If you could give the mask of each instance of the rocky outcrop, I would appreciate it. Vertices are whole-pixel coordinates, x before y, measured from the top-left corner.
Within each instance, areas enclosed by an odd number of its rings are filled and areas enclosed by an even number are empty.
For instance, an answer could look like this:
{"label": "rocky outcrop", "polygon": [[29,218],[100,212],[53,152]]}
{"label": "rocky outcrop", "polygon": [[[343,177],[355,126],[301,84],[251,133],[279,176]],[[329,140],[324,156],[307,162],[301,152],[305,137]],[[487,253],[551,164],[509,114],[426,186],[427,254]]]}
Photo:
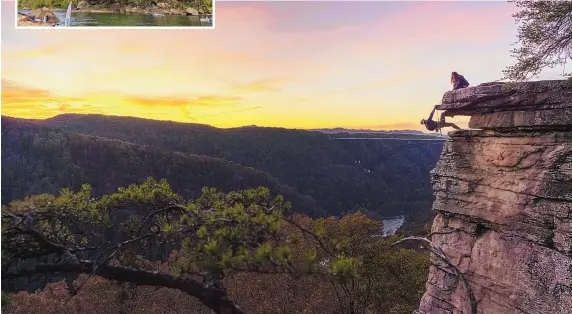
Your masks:
{"label": "rocky outcrop", "polygon": [[169,7],[169,4],[164,2],[160,2],[162,3],[158,3],[155,5],[159,8],[164,9]]}
{"label": "rocky outcrop", "polygon": [[189,15],[199,15],[199,11],[197,9],[191,8],[187,8],[185,11],[186,14]]}
{"label": "rocky outcrop", "polygon": [[475,128],[492,129],[522,127],[544,127],[550,129],[558,127],[567,127],[572,125],[572,80],[556,80],[552,81],[544,81],[520,83],[489,83],[470,88],[462,89],[446,93],[443,98],[442,105],[437,106],[437,109],[446,110],[451,114],[472,116],[468,127]]}
{"label": "rocky outcrop", "polygon": [[38,20],[41,20],[45,18],[45,23],[50,24],[54,24],[54,25],[59,22],[59,20],[55,13],[51,10],[45,7],[41,8],[35,9],[31,11],[30,15],[34,17]]}
{"label": "rocky outcrop", "polygon": [[[449,261],[450,266],[433,256],[426,292],[420,303],[419,313],[471,313],[488,314],[535,313],[558,314],[571,313],[572,305],[572,80],[530,82],[514,84],[486,84],[445,93],[439,109],[447,111],[451,115],[471,115],[469,126],[481,130],[464,130],[452,132],[442,151],[441,158],[432,174],[432,182],[436,198],[432,209],[438,212],[432,227],[432,242],[443,250]],[[461,276],[455,274],[455,267]]]}
{"label": "rocky outcrop", "polygon": [[41,22],[43,21],[34,19],[31,15],[21,14],[23,13],[18,13],[17,21],[17,25],[20,26],[24,26],[45,27],[53,27],[57,24],[55,23],[43,23]]}
{"label": "rocky outcrop", "polygon": [[79,10],[87,9],[89,7],[89,3],[87,1],[83,0],[81,1],[77,4],[76,9]]}

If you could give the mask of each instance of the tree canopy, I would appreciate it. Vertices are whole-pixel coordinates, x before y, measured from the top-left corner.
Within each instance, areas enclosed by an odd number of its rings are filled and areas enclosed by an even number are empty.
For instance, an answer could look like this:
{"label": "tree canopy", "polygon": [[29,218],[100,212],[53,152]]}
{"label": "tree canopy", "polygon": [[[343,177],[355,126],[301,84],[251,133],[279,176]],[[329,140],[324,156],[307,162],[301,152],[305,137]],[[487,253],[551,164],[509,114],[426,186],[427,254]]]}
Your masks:
{"label": "tree canopy", "polygon": [[[272,197],[268,188],[260,188],[227,193],[205,188],[197,200],[186,200],[172,191],[168,183],[149,178],[145,183],[118,189],[115,193],[94,197],[88,184],[76,192],[65,189],[57,196],[47,194],[31,196],[2,208],[2,278],[6,280],[31,275],[65,273],[88,275],[80,284],[69,288],[73,296],[94,275],[115,281],[139,285],[176,289],[194,297],[216,313],[244,313],[243,309],[230,297],[224,279],[237,273],[282,274],[295,278],[316,276],[329,283],[336,293],[338,313],[364,313],[370,310],[405,308],[410,311],[420,296],[427,273],[428,259],[412,251],[392,248],[379,237],[381,225],[359,213],[341,218],[315,219],[291,214],[290,205],[280,196]],[[156,262],[168,263],[166,269],[157,271]]]}
{"label": "tree canopy", "polygon": [[45,193],[56,194],[63,188],[78,190],[84,182],[90,184],[94,196],[112,193],[119,187],[144,182],[147,177],[164,178],[168,180],[173,190],[183,197],[194,198],[199,196],[203,187],[216,187],[221,191],[233,191],[265,186],[273,193],[281,195],[301,212],[311,215],[316,215],[319,209],[311,197],[295,191],[267,173],[221,159],[182,153],[149,145],[138,145],[116,140],[65,132],[54,128],[47,128],[24,122],[20,120],[3,117],[2,122],[2,192],[2,204],[8,204],[13,200],[21,199],[27,196]]}
{"label": "tree canopy", "polygon": [[[330,135],[318,132],[277,128],[262,128],[252,127],[223,129],[197,124],[169,122],[127,117],[65,114],[41,121],[41,124],[69,132],[74,132],[152,147],[158,150],[195,154],[229,161],[267,173],[298,193],[311,197],[326,214],[336,216],[362,208],[386,217],[409,213],[427,212],[434,198],[430,183],[430,170],[437,164],[444,142],[418,141],[378,141],[332,140],[339,135]],[[176,181],[161,174],[152,175],[167,178],[174,188]],[[120,174],[122,167],[116,167],[115,171]],[[144,171],[157,167],[145,167]]]}
{"label": "tree canopy", "polygon": [[[517,47],[512,50],[513,56],[516,60],[515,64],[509,66],[503,71],[505,78],[518,81],[527,79],[537,75],[545,68],[552,68],[556,66],[565,66],[572,57],[572,1],[548,1],[526,0],[509,1],[514,2],[521,10],[513,15],[518,25],[518,36]],[[572,72],[563,73],[563,76],[570,76]]]}
{"label": "tree canopy", "polygon": [[[32,197],[20,202],[15,202],[2,210],[2,261],[8,263],[1,268],[16,268],[15,275],[49,272],[94,273],[106,278],[140,284],[176,288],[196,297],[218,313],[242,313],[240,309],[227,298],[220,281],[228,270],[257,269],[261,270],[288,269],[290,265],[291,252],[289,248],[281,246],[279,230],[282,214],[289,206],[281,197],[270,199],[268,189],[262,188],[227,194],[218,193],[213,189],[205,189],[202,196],[194,202],[185,202],[177,195],[172,192],[167,182],[150,179],[143,184],[120,188],[116,193],[96,199],[92,197],[90,187],[86,184],[77,194],[64,189],[60,196],[41,195]],[[147,246],[160,246],[171,245],[179,250],[174,270],[177,275],[157,273],[145,268],[145,260],[140,251]],[[56,262],[35,264],[32,269],[18,269],[26,259],[44,257],[54,255]],[[120,208],[139,211],[139,215],[129,215],[122,220],[115,214]],[[110,228],[119,233],[108,239],[102,239],[104,230]],[[91,249],[98,251],[97,258],[90,259],[82,253]]]}

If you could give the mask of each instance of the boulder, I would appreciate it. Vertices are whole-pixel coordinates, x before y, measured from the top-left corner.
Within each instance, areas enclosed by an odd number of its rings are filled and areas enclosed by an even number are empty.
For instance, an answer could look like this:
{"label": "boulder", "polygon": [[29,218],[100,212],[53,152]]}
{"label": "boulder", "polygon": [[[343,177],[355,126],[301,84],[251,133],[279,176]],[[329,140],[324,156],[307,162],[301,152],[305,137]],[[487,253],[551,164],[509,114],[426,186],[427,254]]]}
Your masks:
{"label": "boulder", "polygon": [[20,14],[19,12],[18,16],[17,25],[20,26],[24,26],[45,27],[53,27],[57,24],[53,23],[43,23],[37,22],[32,20],[32,16],[30,15]]}
{"label": "boulder", "polygon": [[199,15],[199,11],[197,9],[190,7],[185,9],[185,13],[188,15],[193,15],[191,16]]}
{"label": "boulder", "polygon": [[169,8],[169,4],[164,2],[159,2],[161,3],[157,3],[156,6],[159,8],[166,9],[164,8]]}
{"label": "boulder", "polygon": [[46,23],[49,24],[55,24],[59,22],[59,20],[55,13],[49,9],[45,7],[41,8],[35,9],[29,14],[37,19],[42,20],[45,16],[46,18]]}
{"label": "boulder", "polygon": [[77,4],[76,8],[79,10],[87,9],[89,7],[89,3],[87,1],[83,0],[81,1]]}

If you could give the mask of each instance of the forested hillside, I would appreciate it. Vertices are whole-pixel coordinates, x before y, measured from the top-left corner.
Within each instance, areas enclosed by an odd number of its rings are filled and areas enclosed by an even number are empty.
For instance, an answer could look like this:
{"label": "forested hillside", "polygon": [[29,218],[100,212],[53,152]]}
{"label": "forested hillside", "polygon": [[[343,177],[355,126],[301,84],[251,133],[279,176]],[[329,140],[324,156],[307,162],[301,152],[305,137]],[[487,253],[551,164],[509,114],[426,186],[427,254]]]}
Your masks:
{"label": "forested hillside", "polygon": [[[333,295],[330,286],[334,279],[334,289],[347,288],[345,280],[329,270],[317,277],[309,285],[321,296],[322,304],[315,304],[306,299],[297,300],[294,308],[321,307],[333,311],[338,307],[350,310],[364,307],[398,313],[411,313],[425,286],[427,255],[392,248],[385,239],[370,236],[380,232],[381,224],[367,219],[360,214],[347,215],[358,209],[377,219],[397,214],[406,214],[417,219],[414,230],[422,232],[428,215],[432,198],[428,175],[441,150],[441,142],[406,141],[334,140],[349,135],[271,128],[253,128],[219,129],[207,126],[118,117],[64,115],[46,120],[30,120],[2,117],[2,202],[5,206],[13,200],[26,199],[3,208],[12,215],[4,217],[6,223],[20,224],[18,219],[11,221],[22,210],[34,210],[35,220],[42,215],[62,215],[56,221],[74,222],[62,230],[81,233],[85,230],[97,230],[98,220],[83,222],[96,224],[89,228],[77,227],[78,219],[87,219],[59,206],[69,201],[94,203],[82,209],[107,207],[100,213],[112,222],[100,236],[84,237],[92,249],[81,258],[100,256],[111,243],[139,241],[129,230],[142,230],[130,225],[150,219],[144,213],[150,208],[162,213],[166,205],[162,196],[163,183],[157,185],[146,178],[166,179],[176,193],[187,199],[197,199],[200,215],[223,215],[202,222],[231,220],[230,225],[214,230],[213,236],[226,236],[228,231],[239,232],[235,224],[267,224],[267,219],[282,216],[283,205],[258,213],[266,201],[254,206],[247,201],[262,192],[246,190],[261,186],[268,187],[271,194],[284,196],[294,211],[312,216],[345,216],[339,220],[331,218],[314,220],[304,216],[296,218],[321,239],[332,241],[321,254],[330,254],[337,249],[342,256],[353,256],[347,260],[333,260],[331,267],[338,267],[340,272],[354,271],[353,258],[369,261],[357,278],[383,278],[394,273],[395,280],[362,281],[345,296]],[[177,249],[186,249],[188,244],[177,237],[168,243],[164,240],[180,223],[189,223],[183,216],[180,221],[165,222],[164,219],[180,219],[170,213],[150,225],[154,240],[144,245],[133,245],[114,262],[132,266],[131,254],[135,254],[149,264],[173,254],[162,266],[177,267],[181,261],[171,261]],[[315,249],[283,247],[298,243],[298,235],[295,231],[290,238],[278,241],[272,253],[288,262],[288,268],[295,266],[303,270],[308,267],[306,259],[317,260]],[[63,277],[37,276],[5,281],[3,291],[36,290]],[[44,298],[41,292],[28,299],[28,291],[15,294],[10,313],[31,313],[40,304],[34,298]],[[236,280],[232,268],[225,270],[228,286],[256,278],[258,285],[274,284],[278,280],[284,281],[280,274]],[[294,292],[293,284],[302,287],[307,280],[288,279],[288,288],[264,309],[275,311],[282,307],[283,298],[291,299]],[[260,254],[263,233],[254,225],[243,230],[255,232],[248,247]],[[253,296],[240,294],[241,290],[230,295],[253,311],[261,307]],[[83,189],[74,196],[66,192],[58,196],[30,196],[45,193],[57,195],[59,190],[66,187],[78,192],[85,182],[91,186],[93,197]],[[242,191],[227,196],[201,191],[204,187],[213,187],[223,192]],[[26,256],[13,241],[2,249]],[[196,247],[210,259],[213,253],[208,245]],[[244,265],[259,271],[259,256]],[[67,245],[67,237],[57,233],[48,236]],[[38,259],[35,251],[25,265],[40,265]],[[354,304],[353,300],[364,293],[376,295]],[[243,258],[241,250],[224,252],[237,255],[232,260]],[[200,306],[195,304],[191,312],[201,313]],[[117,188],[145,182],[141,187]],[[98,304],[85,301],[85,305],[93,309]],[[210,206],[222,207],[223,212],[214,211]],[[348,248],[349,238],[357,244]],[[358,232],[346,237],[341,232]],[[291,254],[301,255],[290,262]],[[110,302],[124,308],[123,302]],[[36,210],[38,206],[47,206],[46,210]],[[23,247],[38,247],[37,242]],[[288,212],[284,222],[293,218]],[[287,228],[281,230],[287,234],[293,232]],[[20,239],[15,234],[6,239]],[[313,244],[323,251],[323,244]],[[373,245],[380,246],[374,250],[368,249]],[[272,267],[263,271],[277,271]],[[155,200],[149,205],[147,198]],[[396,291],[389,295],[385,290]]]}
{"label": "forested hillside", "polygon": [[269,173],[283,184],[290,186],[298,192],[312,197],[328,215],[339,215],[361,208],[385,216],[429,210],[433,197],[430,185],[429,173],[437,161],[442,148],[441,141],[373,141],[333,140],[334,135],[311,131],[251,127],[220,129],[204,125],[159,121],[134,118],[93,115],[61,115],[53,118],[35,122],[71,132],[76,132],[129,142],[153,148],[220,158]]}
{"label": "forested hillside", "polygon": [[166,178],[178,193],[186,197],[197,197],[204,186],[217,188],[223,191],[229,191],[266,186],[274,193],[283,195],[299,211],[312,215],[320,214],[314,201],[309,196],[301,195],[289,187],[280,184],[277,179],[266,173],[227,161],[208,157],[171,151],[167,149],[133,144],[117,140],[109,140],[98,137],[66,132],[31,123],[25,120],[2,117],[2,204],[34,194],[48,193],[55,194],[62,188],[67,187],[77,191],[83,183],[89,183],[97,195],[113,192],[119,187],[142,182],[148,177]]}

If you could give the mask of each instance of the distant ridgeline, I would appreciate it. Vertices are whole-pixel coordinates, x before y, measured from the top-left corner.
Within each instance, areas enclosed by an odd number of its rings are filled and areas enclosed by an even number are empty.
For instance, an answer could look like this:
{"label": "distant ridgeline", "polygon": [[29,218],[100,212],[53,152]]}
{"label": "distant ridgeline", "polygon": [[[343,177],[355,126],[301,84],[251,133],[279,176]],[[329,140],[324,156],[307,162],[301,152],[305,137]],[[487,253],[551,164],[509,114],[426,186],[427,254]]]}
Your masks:
{"label": "distant ridgeline", "polygon": [[[133,183],[142,183],[147,177],[166,178],[176,192],[187,197],[197,197],[203,186],[215,187],[225,191],[241,189],[263,185],[292,202],[294,210],[314,216],[340,215],[360,209],[381,217],[408,215],[429,211],[433,200],[429,172],[435,166],[442,149],[443,141],[338,141],[331,139],[340,135],[311,131],[250,127],[227,129],[220,129],[204,125],[96,115],[62,115],[46,120],[26,120],[2,117],[2,204],[37,193],[55,193],[63,187],[77,189],[84,183],[91,183],[96,194],[112,192],[118,187]],[[415,136],[429,138],[421,134]]]}

